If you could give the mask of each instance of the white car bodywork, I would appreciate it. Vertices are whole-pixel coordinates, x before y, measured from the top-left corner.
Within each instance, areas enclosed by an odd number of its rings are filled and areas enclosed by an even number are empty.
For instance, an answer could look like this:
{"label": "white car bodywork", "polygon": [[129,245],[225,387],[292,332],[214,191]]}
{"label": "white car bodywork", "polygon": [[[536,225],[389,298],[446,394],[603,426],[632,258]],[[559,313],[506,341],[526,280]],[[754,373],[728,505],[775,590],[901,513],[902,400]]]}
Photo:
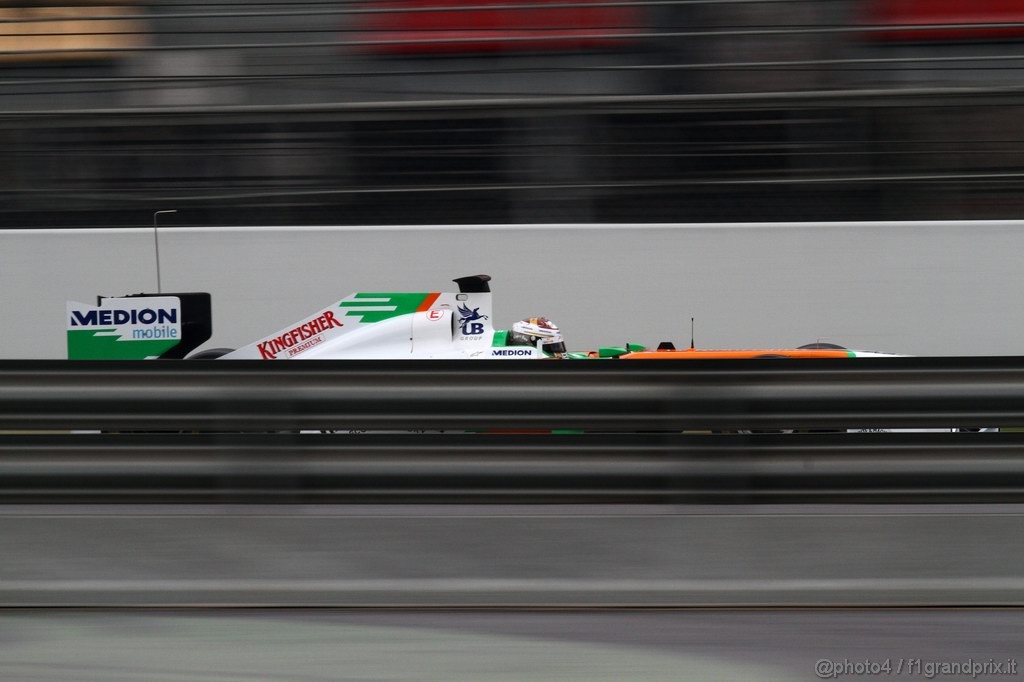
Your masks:
{"label": "white car bodywork", "polygon": [[460,292],[390,293],[355,293],[305,319],[225,355],[222,359],[413,359],[542,359],[548,356],[538,348],[506,345],[507,332],[494,330],[492,296],[487,283],[489,276],[480,275],[454,280],[460,284]]}

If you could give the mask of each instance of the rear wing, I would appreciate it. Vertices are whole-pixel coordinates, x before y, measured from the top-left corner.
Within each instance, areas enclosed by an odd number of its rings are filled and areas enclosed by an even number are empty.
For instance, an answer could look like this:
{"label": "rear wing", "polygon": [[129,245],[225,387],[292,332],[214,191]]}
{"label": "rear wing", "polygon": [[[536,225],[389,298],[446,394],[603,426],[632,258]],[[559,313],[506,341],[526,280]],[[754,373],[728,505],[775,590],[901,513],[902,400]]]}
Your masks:
{"label": "rear wing", "polygon": [[98,297],[96,305],[68,301],[66,307],[67,352],[69,360],[151,359],[183,359],[212,336],[211,298],[209,293],[191,292],[166,294],[139,294],[117,297]]}

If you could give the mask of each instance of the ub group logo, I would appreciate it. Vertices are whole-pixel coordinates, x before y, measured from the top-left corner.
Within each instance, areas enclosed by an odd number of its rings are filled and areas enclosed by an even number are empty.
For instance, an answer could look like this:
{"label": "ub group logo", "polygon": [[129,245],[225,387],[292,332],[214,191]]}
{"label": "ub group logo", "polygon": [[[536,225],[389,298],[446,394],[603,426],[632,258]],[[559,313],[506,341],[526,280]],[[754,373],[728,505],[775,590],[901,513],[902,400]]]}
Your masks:
{"label": "ub group logo", "polygon": [[488,316],[479,313],[479,307],[471,309],[463,303],[458,309],[460,317],[459,320],[462,335],[467,336],[484,334],[484,325],[478,320],[487,320]]}

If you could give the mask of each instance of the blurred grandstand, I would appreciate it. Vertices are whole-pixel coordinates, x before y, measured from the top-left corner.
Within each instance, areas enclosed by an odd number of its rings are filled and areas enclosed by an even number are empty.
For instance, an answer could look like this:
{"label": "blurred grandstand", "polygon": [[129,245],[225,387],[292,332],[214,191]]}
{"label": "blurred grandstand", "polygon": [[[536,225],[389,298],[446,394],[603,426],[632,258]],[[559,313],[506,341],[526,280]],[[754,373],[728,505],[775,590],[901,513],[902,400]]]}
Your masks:
{"label": "blurred grandstand", "polygon": [[176,224],[325,224],[1021,218],[1024,213],[1024,4],[1016,0],[341,0],[334,2],[135,0],[38,0],[0,6],[0,226],[9,227],[145,225],[156,208],[177,208]]}

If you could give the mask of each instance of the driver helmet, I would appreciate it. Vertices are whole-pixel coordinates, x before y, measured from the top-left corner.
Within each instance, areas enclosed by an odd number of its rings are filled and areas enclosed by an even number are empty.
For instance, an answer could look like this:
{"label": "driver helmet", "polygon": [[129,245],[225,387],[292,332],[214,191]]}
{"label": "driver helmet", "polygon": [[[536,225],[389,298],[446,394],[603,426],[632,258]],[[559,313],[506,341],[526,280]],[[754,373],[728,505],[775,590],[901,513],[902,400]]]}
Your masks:
{"label": "driver helmet", "polygon": [[564,341],[558,326],[547,318],[541,317],[532,317],[514,323],[510,331],[509,340],[509,345],[539,347],[542,351],[549,354],[560,355],[566,352]]}

